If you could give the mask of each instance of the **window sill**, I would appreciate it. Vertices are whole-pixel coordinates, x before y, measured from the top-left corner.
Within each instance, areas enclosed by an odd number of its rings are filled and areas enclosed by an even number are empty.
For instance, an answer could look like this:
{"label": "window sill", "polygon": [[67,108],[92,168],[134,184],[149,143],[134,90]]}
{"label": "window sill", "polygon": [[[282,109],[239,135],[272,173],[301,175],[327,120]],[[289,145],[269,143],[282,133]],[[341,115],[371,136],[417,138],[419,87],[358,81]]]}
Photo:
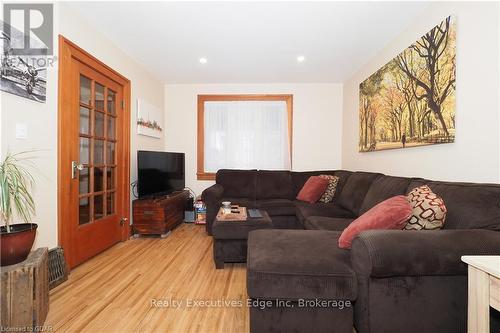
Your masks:
{"label": "window sill", "polygon": [[215,173],[211,173],[199,172],[197,174],[197,180],[215,180],[216,176],[216,174]]}

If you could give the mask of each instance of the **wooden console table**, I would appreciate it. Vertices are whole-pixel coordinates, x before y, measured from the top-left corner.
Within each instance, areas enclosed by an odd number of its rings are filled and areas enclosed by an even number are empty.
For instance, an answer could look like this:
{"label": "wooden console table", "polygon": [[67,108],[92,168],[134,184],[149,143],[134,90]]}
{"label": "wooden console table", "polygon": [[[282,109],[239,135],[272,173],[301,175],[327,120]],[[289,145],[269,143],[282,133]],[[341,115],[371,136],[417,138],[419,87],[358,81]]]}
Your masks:
{"label": "wooden console table", "polygon": [[490,332],[490,306],[500,311],[500,256],[462,256],[461,260],[468,264],[468,332]]}
{"label": "wooden console table", "polygon": [[41,327],[46,319],[49,307],[49,283],[48,260],[48,248],[39,248],[29,254],[28,258],[23,262],[13,265],[1,267],[1,325],[2,331],[8,328],[12,331],[21,331],[29,332],[34,331],[34,327]]}

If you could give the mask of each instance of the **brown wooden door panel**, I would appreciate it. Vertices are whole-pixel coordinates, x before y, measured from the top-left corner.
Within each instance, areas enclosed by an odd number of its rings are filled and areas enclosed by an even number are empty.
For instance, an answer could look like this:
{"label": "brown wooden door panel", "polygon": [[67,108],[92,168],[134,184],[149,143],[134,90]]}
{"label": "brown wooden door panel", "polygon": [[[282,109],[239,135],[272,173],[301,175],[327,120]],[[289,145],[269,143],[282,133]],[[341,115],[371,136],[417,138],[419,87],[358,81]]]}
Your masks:
{"label": "brown wooden door panel", "polygon": [[111,221],[106,222],[100,221],[87,226],[80,227],[77,235],[78,241],[86,245],[86,247],[76,247],[76,252],[75,259],[77,263],[81,263],[107,249],[121,240],[120,228],[117,228],[117,223],[119,226],[119,222]]}
{"label": "brown wooden door panel", "polygon": [[59,170],[58,174],[59,190],[59,243],[64,249],[69,266],[74,267],[118,242],[127,239],[130,232],[128,223],[119,223],[124,218],[129,219],[129,193],[130,109],[130,82],[125,78],[60,35],[59,96]]}

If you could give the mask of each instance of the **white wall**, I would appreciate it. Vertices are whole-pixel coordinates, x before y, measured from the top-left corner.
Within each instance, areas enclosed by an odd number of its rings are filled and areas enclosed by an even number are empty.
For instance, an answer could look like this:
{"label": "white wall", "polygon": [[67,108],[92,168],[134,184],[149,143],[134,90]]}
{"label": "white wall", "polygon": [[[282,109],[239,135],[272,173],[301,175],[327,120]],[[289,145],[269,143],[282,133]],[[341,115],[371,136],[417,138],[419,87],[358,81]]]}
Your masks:
{"label": "white wall", "polygon": [[293,157],[292,166],[294,170],[340,169],[341,163],[342,84],[175,84],[166,84],[165,91],[166,133],[165,132],[166,146],[167,151],[177,151],[186,153],[186,186],[190,187],[198,194],[213,183],[212,181],[196,181],[197,162],[196,158],[197,146],[197,94],[293,94]]}
{"label": "white wall", "polygon": [[149,74],[144,68],[115,46],[113,42],[103,36],[96,31],[67,5],[61,3],[60,24],[60,33],[106,64],[126,77],[131,81],[131,178],[131,182],[137,180],[136,155],[137,149],[154,150],[164,150],[164,138],[159,139],[137,135],[137,127],[135,123],[137,112],[137,99],[140,98],[157,107],[158,109],[163,110],[164,98],[164,85],[162,81]]}
{"label": "white wall", "polygon": [[[35,247],[44,246],[52,247],[57,245],[57,96],[57,67],[48,70],[47,99],[46,103],[39,103],[17,96],[1,92],[1,131],[2,155],[8,150],[12,152],[35,149],[40,150],[36,162],[38,169],[36,176],[37,187],[35,194],[37,213],[35,220],[39,225]],[[56,35],[61,34],[81,47],[126,77],[131,81],[132,102],[131,115],[131,181],[136,180],[136,151],[139,147],[143,149],[164,150],[164,140],[145,137],[136,135],[135,119],[136,115],[136,101],[139,96],[162,110],[164,101],[164,86],[163,82],[150,75],[137,63],[119,49],[109,40],[90,26],[65,3],[56,3],[54,6],[55,12],[54,46],[58,44]],[[26,123],[28,127],[28,138],[23,140],[15,138],[15,123]],[[56,46],[55,55],[59,51]]]}
{"label": "white wall", "polygon": [[[433,179],[457,181],[500,182],[499,86],[499,18],[498,3],[462,2],[439,2],[429,6],[424,13],[375,57],[344,84],[344,100],[342,164],[344,169],[376,171],[394,175],[427,177]],[[385,64],[450,14],[457,18],[457,48],[456,127],[456,143],[421,147],[363,153],[358,153],[358,99],[359,83]]]}
{"label": "white wall", "polygon": [[[47,71],[47,85],[46,90],[47,98],[45,103],[41,103],[3,92],[0,92],[2,118],[0,132],[2,146],[1,151],[3,160],[5,154],[36,150],[36,152],[30,155],[35,157],[34,162],[35,168],[33,172],[36,184],[34,195],[36,207],[36,216],[33,222],[39,225],[35,242],[35,247],[42,246],[52,247],[57,245],[57,83],[58,77],[56,62],[55,67],[49,67]],[[16,139],[15,132],[16,123],[24,123],[27,127],[27,139]],[[54,29],[55,35],[59,28],[59,21],[54,18]],[[58,53],[57,43],[55,43],[54,55]],[[55,5],[54,17],[57,17],[58,9]],[[54,35],[54,41],[58,40]]]}

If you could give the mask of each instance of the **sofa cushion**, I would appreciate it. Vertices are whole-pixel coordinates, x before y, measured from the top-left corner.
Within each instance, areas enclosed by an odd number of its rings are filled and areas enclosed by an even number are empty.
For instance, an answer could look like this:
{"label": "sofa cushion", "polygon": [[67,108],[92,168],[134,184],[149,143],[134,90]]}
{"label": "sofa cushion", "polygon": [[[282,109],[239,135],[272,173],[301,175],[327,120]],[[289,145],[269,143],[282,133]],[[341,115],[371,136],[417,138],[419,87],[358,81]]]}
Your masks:
{"label": "sofa cushion", "polygon": [[363,232],[353,240],[351,253],[352,267],[360,276],[381,277],[411,276],[456,275],[467,275],[467,264],[460,259],[462,255],[500,255],[500,232],[485,230],[432,230],[421,232],[410,232],[402,230],[372,230]]}
{"label": "sofa cushion", "polygon": [[337,217],[340,218],[355,218],[355,216],[349,211],[335,204],[329,203],[328,204],[322,203],[316,203],[312,204],[298,201],[295,201],[294,203],[296,207],[296,214],[299,221],[303,226],[306,219],[311,216]]}
{"label": "sofa cushion", "polygon": [[350,252],[339,248],[335,245],[341,232],[318,230],[256,230],[249,233],[248,242],[247,271],[247,288],[248,294],[251,298],[274,299],[311,299],[318,298],[325,299],[352,300],[356,299],[357,286],[355,276],[350,266]]}
{"label": "sofa cushion", "polygon": [[257,173],[257,185],[256,198],[259,199],[293,199],[292,192],[292,184],[291,175],[290,171],[269,171],[259,170]]}
{"label": "sofa cushion", "polygon": [[355,172],[343,170],[336,170],[334,173],[335,176],[339,177],[339,181],[337,185],[336,194],[334,197],[333,203],[337,201],[340,193],[342,192],[343,188],[347,182],[348,178]]}
{"label": "sofa cushion", "polygon": [[262,200],[256,200],[256,204],[260,209],[264,210],[271,216],[291,216],[295,215],[295,206],[292,200],[284,199],[264,199]]}
{"label": "sofa cushion", "polygon": [[431,181],[420,179],[416,179],[409,184],[409,190],[422,185],[427,184],[433,192],[442,197],[446,205],[447,211],[446,222],[443,229],[479,229],[500,230],[500,184],[484,184],[470,183],[448,182]]}
{"label": "sofa cushion", "polygon": [[363,231],[372,230],[383,230],[394,229],[401,230],[408,221],[412,213],[412,208],[404,195],[400,195],[388,199],[380,203],[373,207],[350,224],[342,233],[339,239],[339,247],[344,248],[351,248],[352,240]]}
{"label": "sofa cushion", "polygon": [[[229,197],[225,197],[220,201],[230,201],[231,203],[231,205],[238,205],[243,207],[252,208],[258,208],[256,201],[257,200],[247,198]],[[218,213],[218,208],[217,211]]]}
{"label": "sofa cushion", "polygon": [[367,193],[374,180],[383,175],[378,173],[360,172],[356,172],[349,176],[346,183],[343,187],[339,195],[337,203],[342,207],[350,211],[357,216],[359,215],[360,208]]}
{"label": "sofa cushion", "polygon": [[298,194],[296,198],[297,200],[312,203],[314,203],[318,201],[326,190],[329,184],[329,180],[318,176],[311,176],[306,182],[303,187]]}
{"label": "sofa cushion", "polygon": [[360,215],[364,214],[367,211],[373,207],[377,204],[389,198],[399,195],[406,195],[408,190],[408,186],[411,181],[411,178],[400,177],[386,176],[384,175],[374,180],[367,193],[360,209]]}
{"label": "sofa cushion", "polygon": [[222,169],[217,172],[216,177],[216,183],[221,184],[224,188],[224,196],[228,197],[232,197],[247,198],[254,200],[256,197],[256,188],[257,170],[238,170]]}
{"label": "sofa cushion", "polygon": [[335,218],[320,216],[311,216],[304,220],[304,228],[310,230],[325,230],[338,231],[342,231],[354,220],[351,218]]}

